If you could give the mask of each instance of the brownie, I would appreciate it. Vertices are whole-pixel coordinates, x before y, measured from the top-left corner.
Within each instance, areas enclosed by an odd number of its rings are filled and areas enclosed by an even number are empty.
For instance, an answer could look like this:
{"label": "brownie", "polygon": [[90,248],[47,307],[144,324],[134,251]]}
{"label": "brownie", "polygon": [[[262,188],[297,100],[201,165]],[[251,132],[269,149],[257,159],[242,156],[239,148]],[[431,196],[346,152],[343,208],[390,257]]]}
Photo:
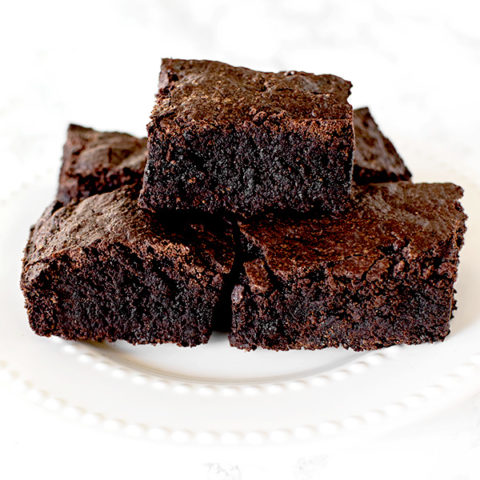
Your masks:
{"label": "brownie", "polygon": [[232,230],[225,226],[209,227],[187,224],[172,218],[154,218],[137,208],[137,189],[125,185],[111,192],[96,195],[60,208],[57,201],[48,208],[32,230],[25,252],[21,282],[31,327],[39,335],[57,335],[66,339],[102,341],[125,340],[134,344],[173,342],[183,346],[194,346],[208,341],[216,313],[225,296],[225,285],[234,261]]}
{"label": "brownie", "polygon": [[459,251],[462,245],[466,217],[459,202],[463,192],[461,187],[451,184],[414,184],[408,182],[355,186],[349,210],[335,216],[304,215],[300,218],[275,218],[271,216],[253,221],[240,223],[240,232],[246,247],[243,271],[232,293],[233,320],[230,341],[233,346],[247,350],[259,347],[278,350],[297,349],[315,349],[341,346],[359,351],[386,347],[396,344],[413,344],[443,340],[449,332],[449,322],[454,304],[453,298]]}
{"label": "brownie", "polygon": [[229,214],[247,217],[270,211],[287,210],[305,212],[315,208],[328,212],[341,211],[350,195],[354,138],[352,109],[347,101],[352,83],[333,75],[316,75],[296,71],[265,73],[212,61],[163,59],[157,98],[148,127],[148,156],[140,202],[141,207],[151,211],[174,210]]}
{"label": "brownie", "polygon": [[411,174],[390,140],[383,135],[372,116],[368,107],[357,109],[354,110],[354,122],[355,142],[353,176],[354,180],[356,184],[366,184],[378,182],[385,182],[407,180],[411,179]]}
{"label": "brownie", "polygon": [[68,127],[67,138],[64,148],[57,195],[57,200],[63,204],[83,199],[97,193],[104,193],[125,185],[139,182],[143,176],[146,157],[146,138],[138,138],[125,133],[113,132],[99,132],[92,129],[72,124]]}

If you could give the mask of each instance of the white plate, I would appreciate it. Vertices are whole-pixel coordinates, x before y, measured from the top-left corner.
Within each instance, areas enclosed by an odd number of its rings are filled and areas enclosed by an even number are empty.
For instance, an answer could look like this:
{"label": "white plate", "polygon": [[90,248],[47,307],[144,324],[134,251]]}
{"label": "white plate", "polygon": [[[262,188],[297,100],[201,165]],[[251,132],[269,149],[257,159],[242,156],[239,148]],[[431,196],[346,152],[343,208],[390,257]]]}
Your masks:
{"label": "white plate", "polygon": [[123,342],[105,345],[69,342],[56,338],[40,338],[29,329],[19,286],[21,256],[29,228],[52,198],[57,174],[51,171],[31,185],[24,185],[0,206],[0,219],[3,231],[1,249],[4,258],[0,276],[0,299],[3,311],[0,321],[0,368],[35,401],[66,416],[77,417],[86,423],[159,440],[197,443],[252,444],[344,436],[355,430],[387,425],[395,418],[410,418],[413,412],[423,415],[441,407],[443,401],[452,402],[465,393],[480,372],[480,321],[478,305],[480,225],[475,211],[480,205],[480,190],[474,175],[460,175],[438,164],[412,165],[417,180],[453,181],[465,186],[464,207],[470,216],[457,287],[458,310],[452,323],[452,332],[444,343],[407,347],[394,347],[376,352],[358,353],[345,350],[274,352],[265,351],[245,352],[229,347],[225,335],[216,334],[207,345],[189,349],[169,345],[133,347]]}

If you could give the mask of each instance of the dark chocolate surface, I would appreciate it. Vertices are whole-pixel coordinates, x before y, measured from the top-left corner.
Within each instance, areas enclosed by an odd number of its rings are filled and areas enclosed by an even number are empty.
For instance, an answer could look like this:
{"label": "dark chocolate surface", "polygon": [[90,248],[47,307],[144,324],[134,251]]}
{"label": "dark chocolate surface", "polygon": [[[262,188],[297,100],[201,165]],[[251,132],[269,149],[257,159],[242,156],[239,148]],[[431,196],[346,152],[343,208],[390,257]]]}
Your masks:
{"label": "dark chocolate surface", "polygon": [[164,59],[159,80],[159,92],[158,101],[152,112],[152,122],[156,122],[167,133],[171,130],[181,131],[183,125],[189,125],[193,122],[204,126],[237,124],[246,121],[260,122],[275,116],[283,121],[290,120],[297,122],[304,122],[312,128],[317,127],[318,119],[327,120],[351,119],[351,108],[347,102],[352,84],[335,75],[315,75],[310,73],[291,71],[275,73],[258,71],[214,61],[196,60]]}
{"label": "dark chocolate surface", "polygon": [[241,232],[252,243],[261,249],[270,268],[284,280],[306,275],[313,270],[334,261],[336,271],[341,275],[360,276],[377,261],[384,257],[381,247],[406,248],[405,254],[414,259],[429,251],[433,245],[447,241],[452,231],[452,225],[457,226],[463,222],[463,214],[458,210],[456,202],[462,195],[462,188],[452,184],[411,184],[406,182],[357,187],[353,193],[351,205],[347,211],[335,217],[323,216],[307,216],[303,218],[278,218],[271,216],[248,223],[241,223]]}

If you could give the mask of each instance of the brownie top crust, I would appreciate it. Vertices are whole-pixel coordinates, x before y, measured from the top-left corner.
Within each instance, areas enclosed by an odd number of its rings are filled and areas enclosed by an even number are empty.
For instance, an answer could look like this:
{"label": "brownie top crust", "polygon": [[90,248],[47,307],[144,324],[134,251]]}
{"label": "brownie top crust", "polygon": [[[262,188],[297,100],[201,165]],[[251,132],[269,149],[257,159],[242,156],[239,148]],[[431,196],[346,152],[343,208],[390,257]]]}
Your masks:
{"label": "brownie top crust", "polygon": [[407,180],[411,178],[411,174],[390,140],[383,135],[372,116],[368,107],[355,109],[353,117],[355,137],[354,162],[354,170],[353,174],[356,184],[363,184],[375,182],[382,182],[403,180]]}
{"label": "brownie top crust", "polygon": [[232,125],[250,121],[261,124],[264,120],[288,122],[290,120],[310,125],[313,130],[317,123],[330,120],[351,119],[353,111],[347,101],[352,84],[335,75],[316,75],[309,73],[292,71],[275,73],[260,72],[241,67],[235,67],[217,61],[195,60],[163,59],[159,82],[159,91],[156,104],[152,113],[150,126],[160,127],[166,132],[178,130],[182,125],[194,123],[200,127]]}
{"label": "brownie top crust", "polygon": [[231,270],[234,260],[233,237],[229,227],[224,226],[209,230],[200,225],[179,222],[175,219],[155,218],[137,208],[137,191],[134,187],[125,186],[111,192],[92,196],[76,204],[71,204],[59,208],[56,202],[47,208],[33,229],[25,253],[25,282],[40,273],[45,263],[68,252],[72,258],[77,251],[80,261],[86,248],[107,249],[111,246],[118,248],[126,247],[140,258],[166,259],[170,271],[183,272],[196,276],[206,283],[211,272],[224,275]]}
{"label": "brownie top crust", "polygon": [[[348,210],[337,216],[304,216],[300,218],[275,218],[270,216],[248,223],[239,223],[241,233],[248,244],[256,250],[276,277],[284,281],[308,277],[309,273],[324,268],[332,269],[335,276],[358,278],[364,275],[375,275],[377,270],[388,268],[385,257],[388,253],[398,252],[407,263],[432,252],[439,256],[443,247],[447,253],[453,236],[458,232],[463,232],[466,217],[458,200],[462,197],[463,189],[451,183],[435,184],[399,182],[358,186],[353,189],[351,203]],[[253,283],[264,281],[257,275],[260,270],[256,260],[245,268]]]}
{"label": "brownie top crust", "polygon": [[93,129],[71,124],[68,128],[66,141],[64,145],[57,200],[64,204],[72,201],[76,201],[94,194],[110,191],[124,184],[133,183],[142,177],[145,165],[147,139],[135,137],[126,133],[114,132],[100,132]]}

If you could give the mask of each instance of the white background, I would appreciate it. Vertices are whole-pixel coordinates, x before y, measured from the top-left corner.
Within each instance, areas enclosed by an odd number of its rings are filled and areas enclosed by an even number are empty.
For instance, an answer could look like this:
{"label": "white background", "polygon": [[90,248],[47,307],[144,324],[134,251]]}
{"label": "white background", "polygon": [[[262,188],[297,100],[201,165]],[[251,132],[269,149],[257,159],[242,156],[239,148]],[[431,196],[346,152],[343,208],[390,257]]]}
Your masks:
{"label": "white background", "polygon": [[[46,169],[58,167],[65,130],[69,121],[107,130],[122,130],[143,136],[153,101],[161,57],[208,58],[265,70],[293,69],[337,74],[354,82],[352,101],[355,107],[369,105],[382,129],[391,137],[408,164],[409,158],[431,158],[450,151],[452,166],[460,156],[480,175],[479,119],[480,45],[479,12],[474,1],[311,1],[158,1],[51,1],[2,1],[0,15],[0,157],[1,161],[0,188],[2,198]],[[107,433],[56,416],[29,403],[9,382],[0,382],[0,478],[96,478],[107,475],[122,478],[174,478],[227,479],[274,478],[400,478],[408,475],[413,478],[479,479],[480,437],[480,388],[460,405],[453,405],[442,413],[376,439],[370,439],[304,456],[270,449],[237,453],[223,449],[213,452],[163,445]]]}

